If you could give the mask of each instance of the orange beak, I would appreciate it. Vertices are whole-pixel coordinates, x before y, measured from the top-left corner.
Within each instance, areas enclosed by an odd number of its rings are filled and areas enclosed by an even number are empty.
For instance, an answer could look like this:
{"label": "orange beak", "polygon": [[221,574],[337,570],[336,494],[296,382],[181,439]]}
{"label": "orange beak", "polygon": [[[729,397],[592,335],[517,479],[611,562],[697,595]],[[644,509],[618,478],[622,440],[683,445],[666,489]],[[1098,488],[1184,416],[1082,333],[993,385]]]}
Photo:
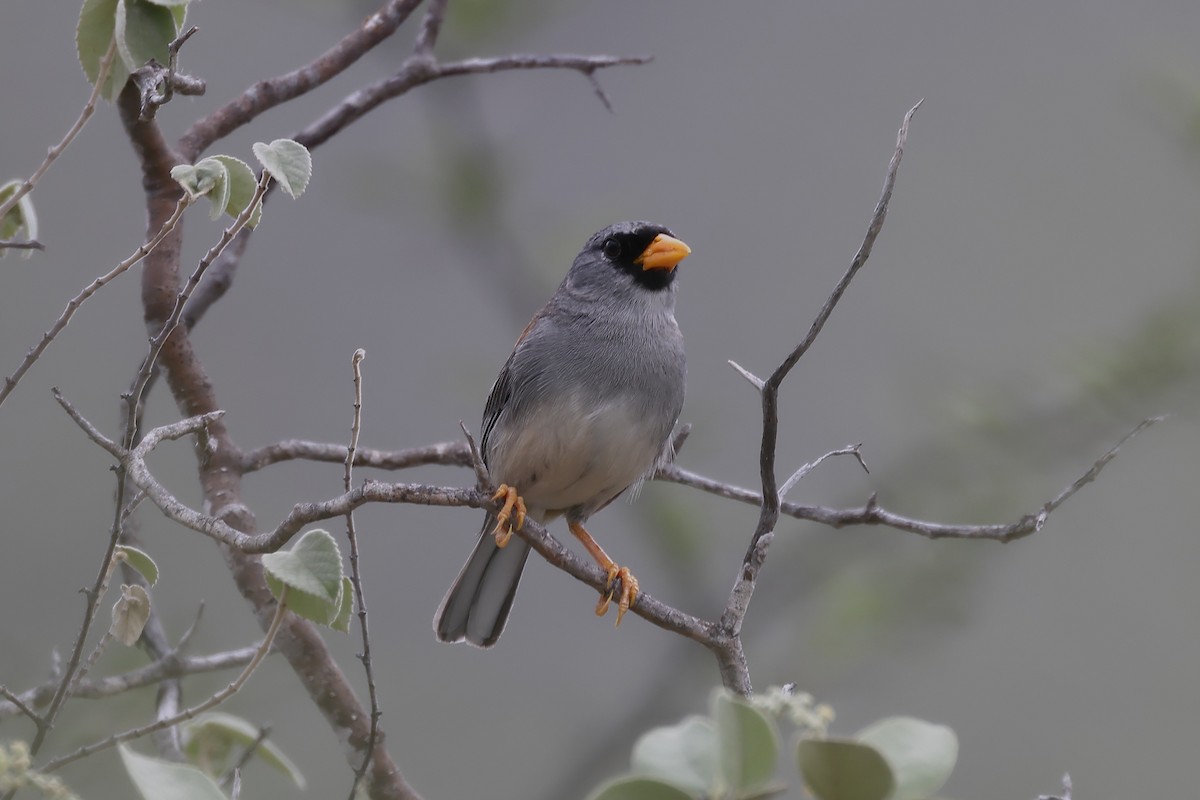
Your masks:
{"label": "orange beak", "polygon": [[643,270],[658,269],[664,269],[673,270],[677,265],[681,261],[691,253],[691,248],[682,241],[666,234],[659,234],[641,254],[633,262],[641,266]]}

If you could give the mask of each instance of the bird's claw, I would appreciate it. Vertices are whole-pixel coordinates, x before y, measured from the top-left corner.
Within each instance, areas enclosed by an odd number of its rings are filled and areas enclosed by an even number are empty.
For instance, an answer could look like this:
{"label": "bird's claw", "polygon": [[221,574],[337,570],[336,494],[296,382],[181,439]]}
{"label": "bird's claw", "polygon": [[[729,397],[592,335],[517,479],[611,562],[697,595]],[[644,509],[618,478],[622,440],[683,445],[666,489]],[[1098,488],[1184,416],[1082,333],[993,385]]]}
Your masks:
{"label": "bird's claw", "polygon": [[518,493],[516,488],[502,483],[492,497],[493,503],[503,499],[503,505],[496,515],[497,523],[492,533],[498,548],[504,548],[508,543],[514,532],[523,528],[527,512],[527,508],[525,503]]}
{"label": "bird's claw", "polygon": [[640,592],[639,582],[627,567],[622,567],[612,564],[607,571],[607,578],[606,591],[602,596],[595,609],[596,616],[603,616],[606,612],[616,593],[615,585],[616,581],[620,580],[620,593],[617,597],[617,615],[614,627],[619,626],[623,617],[630,607],[636,600]]}

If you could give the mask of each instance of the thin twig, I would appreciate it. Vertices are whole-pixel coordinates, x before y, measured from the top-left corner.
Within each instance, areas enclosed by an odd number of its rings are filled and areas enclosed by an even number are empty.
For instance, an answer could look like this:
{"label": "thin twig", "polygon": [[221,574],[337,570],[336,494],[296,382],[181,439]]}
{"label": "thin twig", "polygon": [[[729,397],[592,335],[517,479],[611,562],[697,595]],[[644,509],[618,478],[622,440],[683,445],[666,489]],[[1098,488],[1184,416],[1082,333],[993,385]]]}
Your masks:
{"label": "thin twig", "polygon": [[[159,685],[163,680],[175,679],[192,675],[242,667],[252,659],[258,646],[248,646],[243,648],[207,655],[191,656],[169,655],[136,669],[113,676],[82,681],[72,691],[72,698],[93,699],[103,699],[148,686]],[[0,702],[0,720],[21,712],[16,703],[23,703],[31,708],[44,705],[51,700],[58,683],[56,679],[22,693],[14,699],[8,696],[8,703]]]}
{"label": "thin twig", "polygon": [[31,192],[50,167],[73,141],[93,114],[104,84],[108,77],[116,54],[116,39],[113,38],[100,62],[96,80],[91,93],[78,118],[61,141],[56,145],[50,148],[44,160],[30,177],[25,180],[17,190],[0,205],[0,219],[6,216],[24,196]]}
{"label": "thin twig", "polygon": [[[367,607],[359,567],[359,550],[352,509],[345,514],[350,553],[351,579],[354,590],[362,642],[362,651],[359,655],[366,676],[370,706],[370,728],[364,748],[361,765],[355,770],[348,798],[354,800],[358,787],[368,770],[374,753],[379,731],[378,723],[382,713],[379,705],[371,657]],[[365,357],[365,351],[360,348],[353,353],[352,361],[354,392],[354,410],[350,442],[344,464],[344,490],[349,493],[352,488],[352,469],[361,431],[362,401],[362,379],[361,364]]]}
{"label": "thin twig", "polygon": [[222,779],[220,783],[222,787],[231,788],[234,784],[235,780],[240,774],[241,770],[245,768],[251,759],[270,735],[273,727],[269,725],[261,725],[256,736],[244,749],[236,762]]}
{"label": "thin twig", "polygon": [[477,488],[484,489],[491,485],[490,476],[488,469],[476,442],[466,425],[464,421],[460,420],[460,427],[466,438],[471,457],[471,465],[475,473]]}
{"label": "thin twig", "polygon": [[45,245],[41,242],[37,240],[0,240],[0,250],[8,249],[27,250],[37,250],[41,251],[45,250]]}
{"label": "thin twig", "polygon": [[870,473],[861,454],[862,442],[826,453],[815,460],[802,466],[787,479],[779,489],[779,495],[782,500],[795,485],[815,468],[829,458],[841,455],[854,455],[865,472]]}
{"label": "thin twig", "polygon": [[762,500],[759,520],[738,572],[720,621],[720,628],[725,632],[727,649],[716,650],[725,687],[744,695],[751,693],[751,685],[740,643],[740,630],[780,514],[781,501],[775,471],[776,450],[778,437],[778,391],[782,382],[813,343],[855,275],[866,262],[886,216],[912,116],[921,105],[919,101],[905,116],[898,133],[896,146],[886,174],[883,189],[858,252],[810,327],[808,334],[790,353],[763,384],[761,391],[763,423],[759,458]]}
{"label": "thin twig", "polygon": [[16,370],[7,378],[0,390],[0,405],[8,397],[22,378],[39,358],[54,339],[69,323],[82,304],[104,286],[141,261],[161,243],[174,229],[192,200],[185,195],[179,199],[174,212],[151,238],[138,247],[130,256],[122,261],[107,273],[95,279],[70,300],[60,316],[37,344],[27,354]]}
{"label": "thin twig", "polygon": [[437,41],[446,11],[447,0],[430,0],[429,5],[423,18],[413,51],[415,55],[425,57],[432,57],[433,49]]}
{"label": "thin twig", "polygon": [[25,715],[39,727],[43,724],[42,718],[18,696],[2,685],[0,685],[0,695],[13,704],[17,710]]}
{"label": "thin twig", "polygon": [[[354,463],[355,467],[367,467],[385,470],[398,470],[427,465],[472,467],[472,456],[464,441],[448,441],[426,446],[394,451],[361,448],[356,451]],[[347,447],[343,444],[314,442],[305,440],[286,440],[246,452],[243,456],[241,469],[243,473],[258,471],[273,464],[294,460],[305,460],[343,464],[347,455]]]}
{"label": "thin twig", "polygon": [[197,715],[220,704],[239,691],[270,651],[272,643],[286,613],[286,591],[278,604],[270,625],[262,641],[256,649],[253,657],[240,674],[231,683],[202,702],[183,711],[173,717],[157,720],[153,723],[110,736],[100,741],[83,746],[70,753],[47,762],[40,771],[48,773],[79,759],[129,740],[135,739],[193,718]]}

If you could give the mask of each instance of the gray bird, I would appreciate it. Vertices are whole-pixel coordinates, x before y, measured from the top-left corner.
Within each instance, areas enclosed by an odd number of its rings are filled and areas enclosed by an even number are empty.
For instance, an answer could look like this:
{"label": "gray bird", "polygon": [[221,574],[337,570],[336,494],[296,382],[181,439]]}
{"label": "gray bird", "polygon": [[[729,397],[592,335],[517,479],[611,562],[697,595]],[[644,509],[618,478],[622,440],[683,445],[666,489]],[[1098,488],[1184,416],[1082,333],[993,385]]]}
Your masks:
{"label": "gray bird", "polygon": [[606,228],[589,238],[555,293],[525,328],[493,386],[483,412],[481,454],[498,489],[493,499],[504,501],[500,512],[488,514],[475,548],[435,613],[434,627],[439,640],[491,647],[503,632],[530,548],[520,536],[510,541],[527,516],[544,523],[565,515],[568,526],[608,576],[608,588],[596,608],[597,615],[605,613],[619,581],[617,624],[638,595],[638,582],[626,567],[618,567],[582,527],[590,515],[648,476],[670,456],[671,433],[683,405],[686,367],[682,336],[674,315],[677,265],[691,250],[662,226],[644,222],[624,222]]}

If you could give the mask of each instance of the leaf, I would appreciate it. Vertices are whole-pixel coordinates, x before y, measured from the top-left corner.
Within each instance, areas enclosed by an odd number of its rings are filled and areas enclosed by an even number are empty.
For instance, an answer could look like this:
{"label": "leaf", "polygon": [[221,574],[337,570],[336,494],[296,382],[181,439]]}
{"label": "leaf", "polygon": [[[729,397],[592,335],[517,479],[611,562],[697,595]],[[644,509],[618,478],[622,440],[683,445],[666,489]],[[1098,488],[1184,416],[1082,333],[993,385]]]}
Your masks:
{"label": "leaf", "polygon": [[225,190],[219,184],[228,184],[228,171],[224,164],[215,158],[206,158],[194,165],[177,165],[171,169],[171,176],[193,199],[202,196],[212,196],[215,192],[219,197]]}
{"label": "leaf", "polygon": [[343,581],[341,555],[335,540],[326,530],[314,529],[304,534],[291,550],[262,555],[268,586],[276,598],[282,597],[284,585],[289,589],[287,604],[290,609],[302,617],[327,625],[336,619],[341,608],[341,598]]}
{"label": "leaf", "polygon": [[713,695],[711,702],[712,716],[716,724],[720,770],[726,786],[733,788],[739,797],[762,787],[773,777],[776,767],[779,743],[774,726],[764,714],[744,700],[725,690],[718,689]]}
{"label": "leaf", "polygon": [[797,754],[800,772],[810,792],[821,800],[883,800],[889,796],[894,786],[894,779],[887,762],[880,753],[871,747],[854,741],[806,738],[799,742]]}
{"label": "leaf", "polygon": [[632,756],[632,771],[638,775],[661,779],[695,794],[707,794],[717,784],[717,729],[709,718],[693,714],[674,726],[655,728],[642,735],[634,745]]}
{"label": "leaf", "polygon": [[176,35],[175,19],[170,9],[152,4],[146,0],[117,0],[114,19],[117,50],[126,69],[130,73],[143,66],[151,59],[165,65],[169,59],[168,45]]}
{"label": "leaf", "polygon": [[[216,155],[212,157],[227,169],[228,195],[224,211],[233,217],[239,216],[249,203],[256,191],[258,181],[253,170],[243,161],[234,157],[225,155]],[[261,199],[247,224],[252,228],[256,227],[261,217]]]}
{"label": "leaf", "polygon": [[953,729],[910,717],[892,717],[880,721],[861,731],[856,738],[861,742],[871,745],[882,754],[890,766],[896,782],[895,800],[917,800],[935,795],[945,784],[954,769],[958,752],[958,741]]}
{"label": "leaf", "polygon": [[[184,725],[181,733],[185,752],[191,762],[206,767],[211,766],[216,773],[224,773],[230,765],[227,760],[235,748],[247,748],[257,740],[260,733],[260,729],[244,718],[221,712],[207,712]],[[298,788],[305,789],[306,781],[296,765],[268,738],[259,743],[254,755],[290,778]]]}
{"label": "leaf", "polygon": [[335,618],[329,625],[333,629],[346,634],[349,630],[351,617],[354,605],[354,589],[350,576],[343,576],[342,582],[341,599],[339,610]]}
{"label": "leaf", "polygon": [[[84,0],[80,15],[76,33],[77,54],[81,65],[90,83],[94,85],[99,73],[100,63],[108,49],[114,34],[117,0]],[[121,58],[114,58],[109,75],[102,90],[102,96],[113,102],[128,78],[128,73]]]}
{"label": "leaf", "polygon": [[151,586],[157,583],[159,572],[157,565],[149,555],[140,549],[125,545],[118,545],[115,552],[122,558],[135,570],[143,576]]}
{"label": "leaf", "polygon": [[134,584],[132,585],[122,585],[122,596],[114,605],[112,612],[111,634],[124,645],[131,646],[137,642],[149,617],[151,605],[149,594],[142,585]]}
{"label": "leaf", "polygon": [[191,766],[169,762],[141,755],[123,745],[117,746],[123,763],[139,794],[146,800],[228,800],[214,781],[201,771]]}
{"label": "leaf", "polygon": [[[35,240],[38,234],[38,226],[37,217],[30,194],[26,193],[0,221],[0,239],[9,240],[20,238]],[[14,179],[0,186],[0,203],[4,203],[18,191],[23,184],[23,181]],[[21,251],[22,257],[27,259],[33,255],[33,249]],[[7,254],[7,249],[0,249],[0,258]]]}
{"label": "leaf", "polygon": [[277,139],[269,144],[259,142],[253,143],[253,152],[263,166],[280,185],[283,190],[294,198],[302,194],[307,186],[312,174],[312,164],[310,152],[302,145],[290,139]]}
{"label": "leaf", "polygon": [[614,779],[602,785],[588,796],[588,800],[694,800],[694,795],[668,782],[653,778],[629,776]]}

